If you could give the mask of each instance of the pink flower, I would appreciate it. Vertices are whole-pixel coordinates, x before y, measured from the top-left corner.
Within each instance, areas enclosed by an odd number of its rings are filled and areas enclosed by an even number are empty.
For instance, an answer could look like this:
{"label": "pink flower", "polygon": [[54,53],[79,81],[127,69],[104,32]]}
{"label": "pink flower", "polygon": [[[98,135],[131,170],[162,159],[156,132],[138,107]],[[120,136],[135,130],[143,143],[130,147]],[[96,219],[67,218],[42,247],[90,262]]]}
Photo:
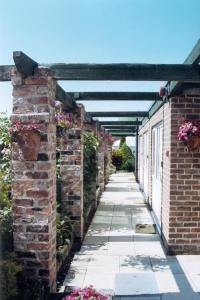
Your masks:
{"label": "pink flower", "polygon": [[96,291],[93,287],[94,286],[90,286],[82,289],[73,289],[73,290],[70,295],[66,296],[66,300],[108,300],[108,297]]}
{"label": "pink flower", "polygon": [[198,120],[196,121],[186,121],[180,126],[179,131],[177,135],[178,139],[184,141],[186,144],[190,137],[196,135],[196,136],[200,136],[200,121]]}

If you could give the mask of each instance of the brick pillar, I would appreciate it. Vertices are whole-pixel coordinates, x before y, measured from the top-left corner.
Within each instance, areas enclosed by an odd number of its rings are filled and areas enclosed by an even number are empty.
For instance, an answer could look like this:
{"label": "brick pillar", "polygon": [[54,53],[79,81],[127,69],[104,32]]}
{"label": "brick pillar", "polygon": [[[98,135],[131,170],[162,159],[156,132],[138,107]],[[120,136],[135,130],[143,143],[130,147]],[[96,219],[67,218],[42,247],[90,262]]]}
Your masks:
{"label": "brick pillar", "polygon": [[163,215],[168,216],[168,231],[164,227],[165,239],[169,252],[174,253],[179,253],[200,254],[200,154],[199,150],[193,151],[188,149],[182,142],[177,140],[177,134],[179,127],[182,123],[181,118],[184,120],[200,120],[200,89],[189,90],[182,96],[170,99],[171,113],[171,129],[170,168],[170,185],[169,194],[168,211],[163,211]]}
{"label": "brick pillar", "polygon": [[[45,68],[38,68],[33,76],[28,77],[25,79],[13,69],[12,79],[13,89],[13,114],[11,118],[12,122],[21,121],[25,126],[30,121],[37,123],[38,129],[42,136],[37,160],[30,161],[28,156],[25,160],[19,144],[17,139],[12,144],[12,190],[13,212],[14,238],[14,246],[17,256],[27,273],[32,279],[39,278],[48,286],[51,292],[56,291],[56,158],[56,142],[55,138],[56,134],[56,127],[54,121],[54,107],[55,83],[52,78],[49,69]],[[28,139],[28,144],[32,141]]]}
{"label": "brick pillar", "polygon": [[82,239],[83,235],[84,228],[83,213],[83,130],[84,116],[85,112],[83,106],[79,104],[76,110],[77,122],[77,128],[71,128],[67,131],[67,135],[62,148],[60,157],[61,161],[60,174],[61,172],[61,193],[62,209],[62,213],[66,213],[70,214],[74,224],[75,228],[75,237]]}

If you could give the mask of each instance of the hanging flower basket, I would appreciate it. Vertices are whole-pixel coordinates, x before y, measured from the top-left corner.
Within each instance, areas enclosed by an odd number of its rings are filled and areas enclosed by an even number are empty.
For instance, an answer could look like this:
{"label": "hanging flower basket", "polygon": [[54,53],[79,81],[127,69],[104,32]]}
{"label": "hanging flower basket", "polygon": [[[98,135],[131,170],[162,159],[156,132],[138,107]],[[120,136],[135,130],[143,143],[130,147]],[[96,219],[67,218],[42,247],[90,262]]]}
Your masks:
{"label": "hanging flower basket", "polygon": [[188,149],[193,150],[198,150],[200,146],[200,136],[191,136],[188,141],[187,145]]}
{"label": "hanging flower basket", "polygon": [[31,130],[25,129],[15,133],[16,140],[23,154],[24,160],[34,161],[37,160],[38,155],[40,147],[41,140],[41,136],[39,132],[35,130],[29,131]]}
{"label": "hanging flower basket", "polygon": [[194,120],[196,121],[186,121],[180,126],[178,134],[178,139],[182,141],[187,146],[189,150],[198,150],[200,147],[200,123],[199,119],[198,121]]}
{"label": "hanging flower basket", "polygon": [[23,123],[19,121],[18,121],[14,123],[13,123],[11,128],[9,129],[9,133],[10,133],[12,137],[12,141],[17,142],[22,152],[24,160],[28,160],[32,161],[37,160],[38,155],[40,147],[41,137],[41,135],[38,129],[40,125],[33,123],[31,120],[27,123]]}

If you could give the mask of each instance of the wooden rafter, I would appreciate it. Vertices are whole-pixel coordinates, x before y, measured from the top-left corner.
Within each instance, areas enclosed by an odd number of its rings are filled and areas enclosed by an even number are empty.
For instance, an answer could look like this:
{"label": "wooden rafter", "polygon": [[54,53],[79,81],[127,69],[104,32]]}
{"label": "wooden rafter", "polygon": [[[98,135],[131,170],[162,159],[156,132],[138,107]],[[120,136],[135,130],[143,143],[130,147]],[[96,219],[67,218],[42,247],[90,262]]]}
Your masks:
{"label": "wooden rafter", "polygon": [[[188,56],[185,60],[183,64],[190,64],[194,66],[198,64],[200,61],[200,39],[199,39],[192,50]],[[170,94],[175,94],[183,88],[185,87],[185,85],[186,84],[181,81],[177,82],[178,81],[172,81],[174,82],[170,82]],[[193,83],[190,85],[194,85]],[[187,85],[186,87],[188,86],[189,88],[189,85]]]}
{"label": "wooden rafter", "polygon": [[25,76],[29,76],[34,74],[34,71],[35,69],[38,65],[38,63],[36,62],[28,56],[21,51],[14,51],[13,53],[13,57],[17,70]]}
{"label": "wooden rafter", "polygon": [[56,99],[62,102],[66,108],[73,109],[76,107],[76,103],[71,96],[66,93],[65,92],[62,87],[58,84],[56,84]]}
{"label": "wooden rafter", "polygon": [[130,130],[134,130],[136,127],[137,126],[124,125],[103,125],[104,128],[108,130],[112,129],[116,130],[119,129],[128,130],[126,129]]}
{"label": "wooden rafter", "polygon": [[92,117],[148,117],[148,112],[144,111],[137,111],[129,112],[121,111],[119,112],[88,112],[88,114]]}
{"label": "wooden rafter", "polygon": [[3,65],[1,66],[0,67],[0,82],[3,81],[10,81],[11,79],[11,69],[15,66],[11,65]]}
{"label": "wooden rafter", "polygon": [[52,65],[46,65],[51,69],[53,73],[53,77],[57,80],[101,80],[106,81],[104,80],[114,81],[116,80],[125,81],[163,81],[161,80],[170,81],[174,80],[179,81],[200,81],[200,67],[196,65],[170,64],[54,64]]}
{"label": "wooden rafter", "polygon": [[113,136],[119,137],[124,136],[134,136],[132,137],[136,136],[136,134],[127,132],[118,132],[114,133],[109,133]]}
{"label": "wooden rafter", "polygon": [[162,100],[162,99],[157,92],[75,92],[77,93],[71,92],[66,93],[70,95],[76,100],[83,101],[104,101],[108,100],[113,101],[118,101],[122,100],[131,101],[136,101],[140,100],[149,101],[153,101]]}
{"label": "wooden rafter", "polygon": [[99,121],[99,122],[102,126],[109,125],[128,125],[135,126],[140,125],[143,123],[140,121]]}

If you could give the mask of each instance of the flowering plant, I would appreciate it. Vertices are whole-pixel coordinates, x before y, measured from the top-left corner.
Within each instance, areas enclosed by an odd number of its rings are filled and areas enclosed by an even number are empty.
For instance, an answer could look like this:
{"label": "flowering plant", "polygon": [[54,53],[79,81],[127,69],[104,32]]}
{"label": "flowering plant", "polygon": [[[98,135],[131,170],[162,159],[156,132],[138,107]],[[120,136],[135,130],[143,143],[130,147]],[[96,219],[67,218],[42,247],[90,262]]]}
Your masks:
{"label": "flowering plant", "polygon": [[57,127],[58,126],[62,128],[67,128],[72,127],[73,123],[73,119],[71,114],[70,113],[56,112],[55,114],[55,118],[57,123]]}
{"label": "flowering plant", "polygon": [[109,143],[113,143],[114,141],[113,137],[112,136],[112,135],[107,132],[105,132],[101,131],[100,134],[100,138],[105,142]]}
{"label": "flowering plant", "polygon": [[65,300],[107,300],[110,298],[107,296],[103,295],[95,290],[93,287],[94,286],[89,286],[82,289],[81,288],[77,289],[73,289],[71,293],[68,295],[67,295]]}
{"label": "flowering plant", "polygon": [[200,136],[200,121],[185,121],[184,124],[181,125],[179,129],[178,136],[177,136],[179,140],[181,140],[186,144],[187,144],[190,138],[190,137],[195,136]]}
{"label": "flowering plant", "polygon": [[16,121],[13,125],[12,123],[12,128],[11,126],[8,130],[10,134],[11,134],[25,130],[31,130],[29,131],[36,130],[38,129],[38,125],[34,123],[32,122],[34,121],[29,121],[29,122],[25,124],[20,122],[21,121]]}

